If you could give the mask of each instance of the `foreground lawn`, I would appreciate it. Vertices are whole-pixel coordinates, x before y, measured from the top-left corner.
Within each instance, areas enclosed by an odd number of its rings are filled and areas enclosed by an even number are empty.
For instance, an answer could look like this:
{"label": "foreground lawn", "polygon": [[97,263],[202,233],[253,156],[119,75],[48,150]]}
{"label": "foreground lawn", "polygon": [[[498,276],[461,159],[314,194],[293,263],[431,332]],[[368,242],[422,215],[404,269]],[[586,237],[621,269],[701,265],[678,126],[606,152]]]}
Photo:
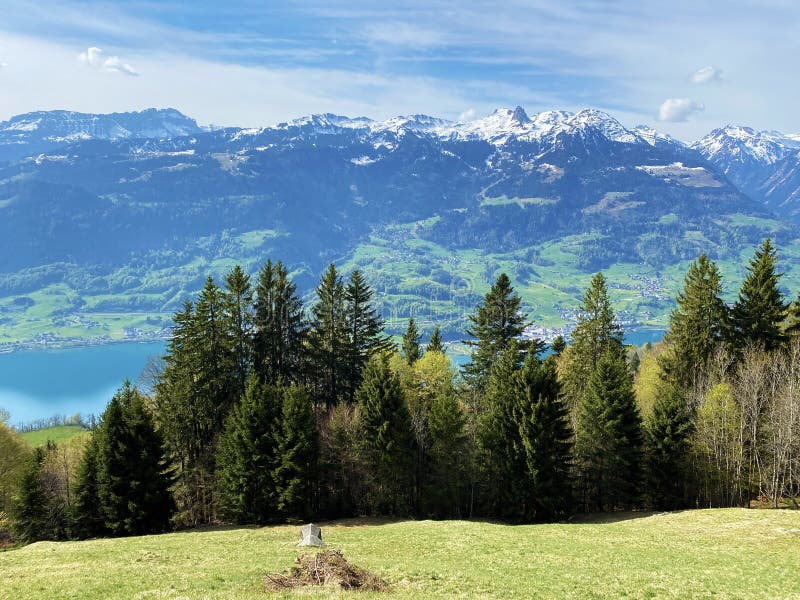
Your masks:
{"label": "foreground lawn", "polygon": [[89,430],[77,425],[62,425],[50,427],[28,432],[21,433],[20,437],[32,447],[45,446],[48,441],[59,443],[64,443],[74,438],[82,436],[88,436]]}
{"label": "foreground lawn", "polygon": [[[323,525],[323,535],[332,547],[341,549],[350,562],[372,570],[392,586],[391,594],[339,594],[350,597],[428,598],[432,597],[549,598],[553,597],[636,598],[800,598],[800,512],[734,509],[690,511],[664,514],[637,514],[585,523],[525,526],[512,526],[472,522],[392,522],[342,521]],[[39,543],[0,554],[0,598],[259,598],[284,596],[263,592],[262,575],[286,569],[297,555],[298,527],[283,526],[264,528],[227,528],[136,538],[63,543]],[[330,589],[312,594],[329,596]]]}

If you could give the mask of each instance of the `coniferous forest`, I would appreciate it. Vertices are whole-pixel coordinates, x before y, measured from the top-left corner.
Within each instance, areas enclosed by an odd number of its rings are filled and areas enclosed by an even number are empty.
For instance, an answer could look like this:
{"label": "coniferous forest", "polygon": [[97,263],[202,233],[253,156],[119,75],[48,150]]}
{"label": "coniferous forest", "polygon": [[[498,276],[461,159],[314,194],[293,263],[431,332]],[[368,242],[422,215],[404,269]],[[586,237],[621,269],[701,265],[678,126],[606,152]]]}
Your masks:
{"label": "coniferous forest", "polygon": [[173,335],[164,358],[149,365],[147,385],[122,384],[87,442],[28,450],[12,430],[0,424],[0,532],[8,528],[19,541],[135,535],[223,522],[264,524],[368,515],[426,518],[488,518],[517,523],[562,520],[574,513],[627,510],[741,506],[796,506],[800,490],[800,296],[793,302],[782,293],[776,250],[769,238],[756,250],[734,303],[724,303],[722,274],[707,255],[698,256],[687,272],[663,343],[643,348],[627,347],[610,302],[606,278],[599,272],[588,285],[570,343],[559,337],[548,345],[526,334],[530,324],[510,279],[502,273],[471,315],[464,336],[471,358],[458,372],[449,360],[438,328],[424,333],[412,317],[399,344],[386,334],[373,290],[359,271],[341,275],[332,264],[321,277],[312,304],[304,306],[287,266],[268,261],[253,279],[237,266],[219,283],[209,277],[201,293],[174,315]]}

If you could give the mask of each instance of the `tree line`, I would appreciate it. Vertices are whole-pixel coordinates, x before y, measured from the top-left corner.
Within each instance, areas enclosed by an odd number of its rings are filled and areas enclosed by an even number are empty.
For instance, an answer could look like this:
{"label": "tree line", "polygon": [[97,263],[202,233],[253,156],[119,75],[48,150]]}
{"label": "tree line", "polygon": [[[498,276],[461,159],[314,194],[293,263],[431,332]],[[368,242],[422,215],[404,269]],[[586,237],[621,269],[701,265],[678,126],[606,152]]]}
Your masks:
{"label": "tree line", "polygon": [[[15,466],[16,493],[0,497],[21,540],[136,534],[217,522],[266,523],[363,515],[412,516],[422,518],[498,518],[514,522],[552,521],[578,511],[749,505],[756,499],[777,506],[797,497],[800,487],[800,300],[790,305],[780,291],[775,250],[767,239],[752,258],[736,301],[730,307],[722,301],[722,278],[714,262],[703,254],[689,268],[664,342],[644,353],[626,346],[610,301],[605,277],[600,272],[589,282],[569,344],[560,336],[547,347],[527,334],[530,324],[509,278],[502,273],[470,317],[466,336],[471,358],[457,374],[436,328],[425,343],[412,317],[398,347],[386,334],[369,285],[356,269],[345,280],[332,264],[321,277],[312,306],[304,307],[286,266],[268,260],[254,281],[236,266],[220,288],[210,277],[199,295],[175,315],[173,334],[151,395],[126,383],[113,398],[84,449],[59,471],[50,464],[56,448],[40,449]],[[53,472],[63,472],[69,481],[52,485]]]}

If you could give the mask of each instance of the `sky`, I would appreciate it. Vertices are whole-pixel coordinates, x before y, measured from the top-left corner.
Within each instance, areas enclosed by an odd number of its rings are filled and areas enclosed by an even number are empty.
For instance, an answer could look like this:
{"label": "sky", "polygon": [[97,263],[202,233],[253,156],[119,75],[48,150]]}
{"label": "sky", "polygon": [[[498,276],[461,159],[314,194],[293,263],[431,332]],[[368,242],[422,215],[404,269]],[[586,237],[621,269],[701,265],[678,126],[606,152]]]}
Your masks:
{"label": "sky", "polygon": [[325,112],[382,119],[397,115],[422,113],[462,121],[490,114],[495,108],[523,106],[529,114],[551,109],[570,110],[592,107],[609,112],[627,126],[646,124],[685,140],[697,139],[712,129],[730,123],[794,133],[799,131],[797,59],[800,55],[800,3],[795,0],[639,0],[503,0],[394,0],[387,2],[316,0],[205,1],[123,0],[102,3],[67,0],[0,0],[0,120],[35,110],[65,109],[87,112],[114,112],[172,106],[205,124],[263,127],[309,114]]}

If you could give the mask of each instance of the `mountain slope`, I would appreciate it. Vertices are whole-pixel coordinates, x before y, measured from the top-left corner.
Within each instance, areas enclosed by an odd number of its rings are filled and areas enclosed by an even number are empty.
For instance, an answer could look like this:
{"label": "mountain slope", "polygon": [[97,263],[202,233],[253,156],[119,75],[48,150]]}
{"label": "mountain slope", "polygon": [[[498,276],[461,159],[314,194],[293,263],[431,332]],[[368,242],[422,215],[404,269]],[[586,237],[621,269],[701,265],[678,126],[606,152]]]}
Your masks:
{"label": "mountain slope", "polygon": [[64,112],[10,119],[0,131],[20,136],[12,145],[18,157],[0,165],[0,304],[8,332],[0,331],[0,343],[61,333],[117,337],[141,330],[160,331],[185,297],[200,287],[207,272],[220,275],[238,261],[254,272],[268,256],[289,263],[302,290],[309,291],[328,262],[364,269],[385,300],[385,315],[391,320],[425,312],[428,319],[460,332],[464,310],[470,310],[500,269],[510,271],[519,282],[533,319],[553,326],[568,320],[590,272],[617,268],[622,274],[623,317],[632,323],[663,323],[682,262],[704,251],[721,260],[736,261],[765,235],[777,235],[779,243],[792,237],[762,204],[742,193],[701,152],[647,128],[629,129],[602,111],[550,111],[529,116],[519,106],[464,124],[418,115],[379,121],[318,114],[268,128],[202,131],[194,121],[172,110],[66,119]]}

